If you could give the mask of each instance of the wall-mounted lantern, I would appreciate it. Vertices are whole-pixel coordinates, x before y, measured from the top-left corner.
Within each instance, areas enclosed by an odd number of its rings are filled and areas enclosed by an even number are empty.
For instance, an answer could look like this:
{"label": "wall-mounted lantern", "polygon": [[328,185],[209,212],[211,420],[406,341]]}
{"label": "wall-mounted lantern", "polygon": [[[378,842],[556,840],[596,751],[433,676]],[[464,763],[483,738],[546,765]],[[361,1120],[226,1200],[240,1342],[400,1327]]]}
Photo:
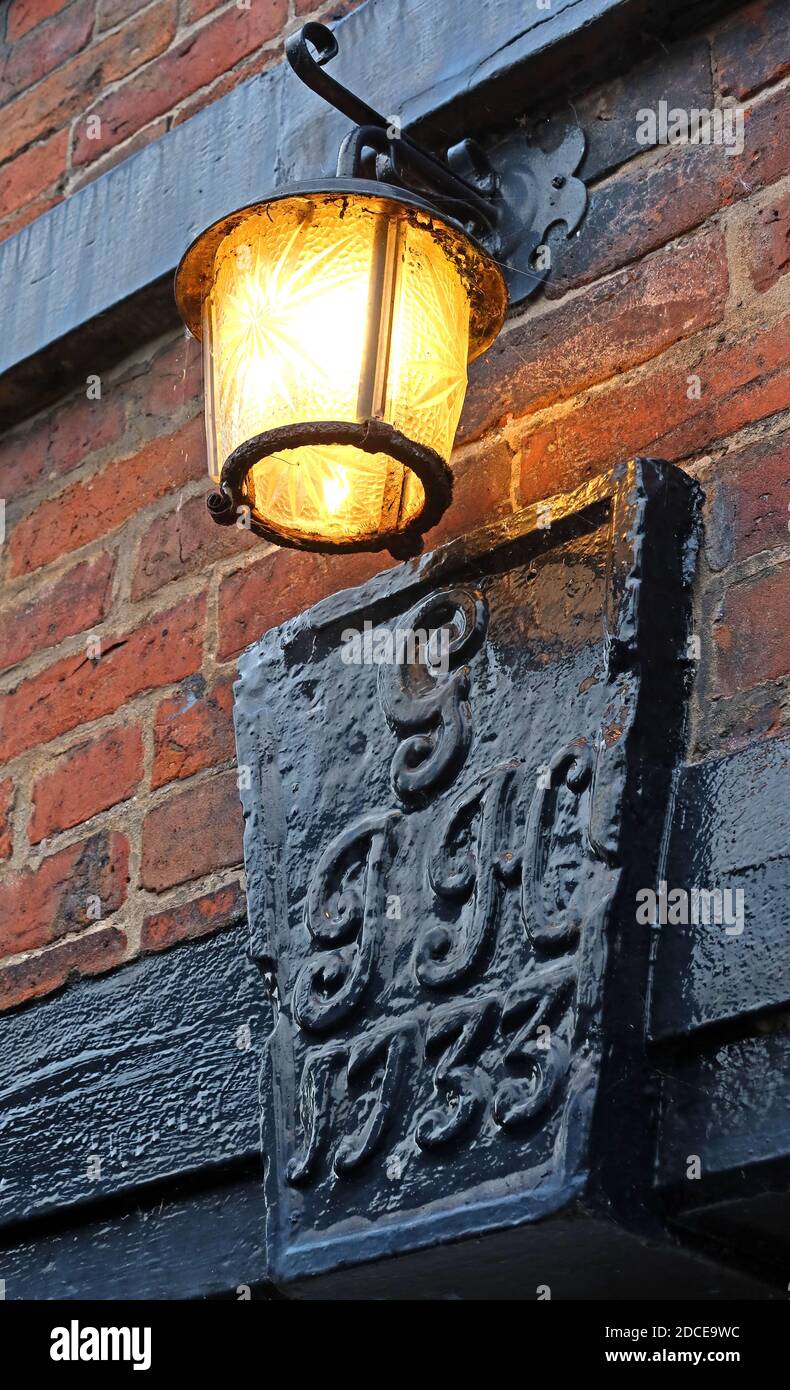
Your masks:
{"label": "wall-mounted lantern", "polygon": [[186,326],[203,344],[208,448],[211,472],[219,486],[206,500],[212,517],[231,525],[245,506],[254,532],[281,545],[324,551],[389,549],[400,556],[420,550],[422,534],[437,523],[452,499],[449,459],[466,389],[467,365],[490,345],[502,326],[509,298],[521,300],[546,277],[534,257],[546,229],[559,220],[575,228],[587,202],[583,183],[571,176],[583,153],[583,138],[575,131],[550,158],[519,139],[503,143],[495,166],[472,141],[462,141],[441,161],[330,77],[323,68],[338,51],[333,33],[318,23],[309,23],[287,41],[286,56],[299,77],[357,124],[340,148],[336,178],[289,186],[212,224],[187,250],[176,273],[176,299]]}

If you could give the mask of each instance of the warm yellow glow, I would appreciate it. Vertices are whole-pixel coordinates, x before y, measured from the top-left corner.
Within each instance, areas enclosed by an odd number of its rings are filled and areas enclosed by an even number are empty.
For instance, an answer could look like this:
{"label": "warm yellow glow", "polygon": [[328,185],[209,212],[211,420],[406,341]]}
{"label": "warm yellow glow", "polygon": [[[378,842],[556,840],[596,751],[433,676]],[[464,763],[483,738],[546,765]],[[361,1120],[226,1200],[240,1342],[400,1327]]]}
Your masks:
{"label": "warm yellow glow", "polygon": [[334,476],[328,473],[324,481],[324,498],[327,511],[332,515],[336,514],[347,500],[350,494],[350,482],[345,468],[338,468]]}
{"label": "warm yellow glow", "polygon": [[[384,199],[334,195],[284,198],[252,211],[216,246],[210,288],[203,305],[208,433],[213,472],[218,476],[223,461],[242,443],[272,428],[303,423],[385,421],[413,442],[449,459],[465,393],[470,331],[469,279],[450,235],[438,236],[432,217]],[[245,487],[255,514],[284,535],[354,543],[399,530],[423,509],[424,489],[416,475],[385,453],[371,455],[351,444],[312,444],[283,449],[251,467]]]}

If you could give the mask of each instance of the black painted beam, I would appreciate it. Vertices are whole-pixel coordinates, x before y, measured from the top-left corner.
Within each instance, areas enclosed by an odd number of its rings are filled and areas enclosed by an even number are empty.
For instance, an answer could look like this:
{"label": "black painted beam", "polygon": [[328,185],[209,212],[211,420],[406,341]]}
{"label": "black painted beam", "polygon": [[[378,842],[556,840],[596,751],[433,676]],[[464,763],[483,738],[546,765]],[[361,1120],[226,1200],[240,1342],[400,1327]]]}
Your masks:
{"label": "black painted beam", "polygon": [[135,1194],[134,1200],[109,1210],[85,1212],[85,1224],[66,1222],[5,1232],[0,1244],[0,1276],[4,1279],[6,1300],[114,1299],[167,1300],[228,1296],[240,1299],[273,1296],[266,1280],[265,1215],[263,1188],[258,1172],[248,1176],[216,1177],[212,1187],[194,1189],[182,1183],[162,1191]]}
{"label": "black painted beam", "polygon": [[778,738],[763,741],[730,756],[683,767],[673,808],[668,856],[662,875],[669,889],[720,889],[744,896],[730,900],[731,907],[743,903],[743,932],[733,924],[666,924],[659,927],[650,1034],[655,1042],[687,1037],[695,1031],[790,1004],[790,839],[787,828],[787,807],[790,802],[790,739]]}
{"label": "black painted beam", "polygon": [[0,1148],[3,1180],[0,1184],[0,1227],[80,1205],[100,1202],[190,1173],[203,1173],[239,1161],[261,1162],[257,1079],[262,1044],[271,1027],[271,1010],[259,974],[247,956],[244,924],[221,935],[138,960],[104,977],[76,982],[58,995],[5,1015],[0,1028]]}
{"label": "black painted beam", "polygon": [[[681,1192],[686,1206],[698,1206],[713,1180],[733,1175],[744,1196],[754,1192],[754,1172],[746,1173],[760,1163],[784,1162],[785,1179],[790,1172],[790,1036],[779,1033],[712,1044],[663,1075],[662,1119],[658,1152],[657,1177],[660,1185]],[[689,1177],[690,1164],[695,1155],[699,1160],[698,1177]],[[790,1217],[790,1200],[784,1203]]]}

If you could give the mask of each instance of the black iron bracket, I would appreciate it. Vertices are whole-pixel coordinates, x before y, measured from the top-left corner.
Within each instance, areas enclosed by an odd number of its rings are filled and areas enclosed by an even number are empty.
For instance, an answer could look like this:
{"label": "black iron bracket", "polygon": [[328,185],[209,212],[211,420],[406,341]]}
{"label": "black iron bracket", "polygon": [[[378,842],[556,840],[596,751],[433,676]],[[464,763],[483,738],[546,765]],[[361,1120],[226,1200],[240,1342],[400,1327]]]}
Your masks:
{"label": "black iron bracket", "polygon": [[576,176],[585,152],[585,138],[579,127],[568,131],[559,146],[550,153],[528,142],[522,133],[510,135],[487,151],[469,137],[447,149],[444,159],[426,149],[403,131],[394,119],[381,114],[327,73],[326,66],[339,53],[335,33],[320,23],[310,21],[286,40],[286,57],[299,79],[356,125],[339,147],[337,177],[373,179],[414,193],[473,235],[500,264],[512,303],[518,304],[534,293],[551,271],[551,253],[545,237],[553,226],[564,223],[568,237],[577,229],[586,211],[587,195],[583,181]]}

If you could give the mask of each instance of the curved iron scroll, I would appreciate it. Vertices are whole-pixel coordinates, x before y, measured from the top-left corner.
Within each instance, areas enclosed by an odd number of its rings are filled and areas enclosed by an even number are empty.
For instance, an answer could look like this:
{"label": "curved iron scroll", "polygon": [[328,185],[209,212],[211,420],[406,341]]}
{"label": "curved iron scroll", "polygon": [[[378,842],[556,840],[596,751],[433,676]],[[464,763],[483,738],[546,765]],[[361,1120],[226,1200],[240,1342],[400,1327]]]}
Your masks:
{"label": "curved iron scroll", "polygon": [[339,51],[335,34],[319,22],[310,22],[286,40],[286,58],[299,79],[353,122],[356,128],[341,144],[337,166],[337,177],[358,179],[362,174],[425,201],[442,216],[475,237],[499,263],[514,304],[533,294],[549,273],[550,257],[542,263],[535,258],[550,228],[564,222],[569,237],[579,225],[587,205],[586,187],[577,174],[585,153],[585,139],[581,130],[573,127],[550,153],[526,141],[522,131],[512,134],[488,151],[468,136],[439,155],[421,146],[392,117],[384,116],[325,71]]}
{"label": "curved iron scroll", "polygon": [[[374,139],[373,131],[388,133],[391,121],[345,87],[324,70],[339,51],[335,34],[319,22],[309,22],[286,40],[286,59],[300,80],[357,125],[365,129],[368,140]],[[401,160],[406,160],[418,178],[434,190],[436,202],[450,198],[456,203],[464,221],[470,219],[489,232],[494,230],[498,216],[496,207],[459,173],[403,132],[399,132],[397,141],[387,141],[388,161],[394,173]],[[397,175],[391,181],[401,182]]]}

